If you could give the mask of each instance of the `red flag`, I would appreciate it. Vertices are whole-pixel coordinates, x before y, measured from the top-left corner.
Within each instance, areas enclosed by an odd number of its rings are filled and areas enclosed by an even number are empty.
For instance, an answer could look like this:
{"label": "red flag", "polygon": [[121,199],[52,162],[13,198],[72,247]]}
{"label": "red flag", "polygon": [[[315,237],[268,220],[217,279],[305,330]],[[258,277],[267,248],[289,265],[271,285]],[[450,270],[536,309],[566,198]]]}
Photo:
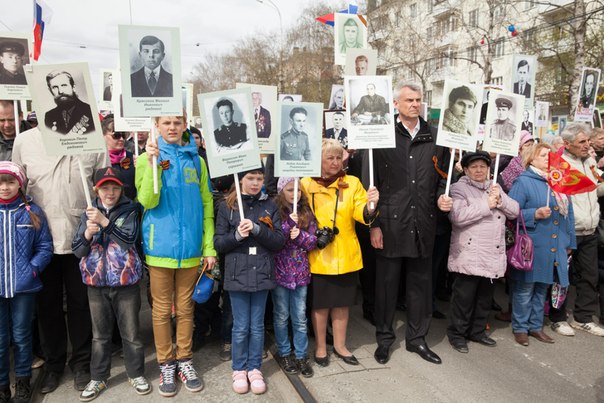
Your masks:
{"label": "red flag", "polygon": [[571,167],[569,163],[562,158],[558,153],[550,152],[549,154],[548,171],[548,184],[554,191],[568,195],[572,195],[589,192],[596,189],[596,184],[584,174],[577,170]]}
{"label": "red flag", "polygon": [[37,61],[41,53],[42,42],[44,34],[45,27],[49,22],[52,15],[52,10],[41,0],[34,0],[34,23],[33,36],[34,40],[33,59]]}

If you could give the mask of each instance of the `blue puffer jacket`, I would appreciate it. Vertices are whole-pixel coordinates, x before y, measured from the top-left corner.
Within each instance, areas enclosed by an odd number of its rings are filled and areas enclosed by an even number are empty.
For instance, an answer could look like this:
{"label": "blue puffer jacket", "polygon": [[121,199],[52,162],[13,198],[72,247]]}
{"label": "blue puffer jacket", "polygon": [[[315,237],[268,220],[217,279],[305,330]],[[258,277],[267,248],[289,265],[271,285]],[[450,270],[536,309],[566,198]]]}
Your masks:
{"label": "blue puffer jacket", "polygon": [[[255,224],[255,228],[248,238],[237,239],[236,230],[241,220],[238,209],[234,210],[228,207],[226,202],[222,202],[218,211],[214,241],[217,251],[225,254],[224,263],[225,272],[224,277],[224,289],[228,291],[253,292],[272,289],[275,287],[274,264],[274,253],[282,249],[285,244],[285,237],[283,233],[277,206],[265,193],[255,196],[242,195],[244,216]],[[271,222],[272,228],[266,223]]]}
{"label": "blue puffer jacket", "polygon": [[138,200],[145,209],[142,226],[143,244],[147,265],[166,268],[189,268],[198,266],[202,256],[216,256],[213,244],[214,226],[214,216],[213,201],[207,169],[194,144],[182,146],[165,142],[162,137],[157,137],[160,153],[158,170],[159,194],[153,194],[153,171],[149,165],[146,152],[137,158],[136,171],[136,185],[138,193]]}
{"label": "blue puffer jacket", "polygon": [[37,231],[33,226],[24,202],[19,199],[9,204],[0,204],[0,228],[1,232],[0,249],[0,297],[7,298],[12,298],[18,293],[26,293],[37,292],[43,287],[38,274],[43,271],[50,262],[53,252],[53,246],[52,239],[45,216],[41,209],[29,200],[31,209],[40,219],[41,227]]}

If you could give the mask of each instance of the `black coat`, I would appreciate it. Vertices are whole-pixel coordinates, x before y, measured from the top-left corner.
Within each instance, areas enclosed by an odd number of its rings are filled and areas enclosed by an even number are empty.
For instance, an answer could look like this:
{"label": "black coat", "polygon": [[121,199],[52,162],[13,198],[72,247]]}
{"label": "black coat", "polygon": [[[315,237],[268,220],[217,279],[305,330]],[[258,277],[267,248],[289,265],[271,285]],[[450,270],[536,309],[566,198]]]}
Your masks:
{"label": "black coat", "polygon": [[172,74],[169,73],[161,67],[158,81],[155,88],[155,91],[152,95],[145,76],[144,67],[131,74],[131,93],[132,97],[173,97],[173,79]]}
{"label": "black coat", "polygon": [[[429,125],[420,117],[420,130],[413,140],[408,132],[400,122],[395,125],[396,148],[382,149],[374,149],[374,183],[380,193],[378,207],[379,215],[371,226],[379,226],[383,234],[383,249],[376,249],[376,253],[386,257],[426,257],[432,254],[438,218],[441,213],[437,206],[437,199],[444,191],[446,181],[436,169],[433,157],[437,158],[437,165],[442,172],[447,172],[450,154],[447,148],[436,146],[437,131]],[[368,185],[368,159],[363,157],[363,171],[364,183]]]}
{"label": "black coat", "polygon": [[84,133],[85,134],[95,131],[95,128],[90,105],[77,98],[76,97],[73,111],[72,112],[68,123],[65,123],[63,116],[63,108],[57,107],[45,113],[45,125],[47,128],[62,134],[69,134],[73,129],[77,130],[80,126],[85,128]]}
{"label": "black coat", "polygon": [[[286,240],[282,230],[278,209],[274,202],[265,194],[261,194],[260,197],[243,196],[244,216],[259,226],[259,233],[237,241],[235,233],[240,221],[239,210],[230,209],[225,202],[222,202],[218,210],[214,240],[216,250],[220,253],[225,254],[224,263],[224,289],[228,291],[253,292],[272,289],[275,287],[273,268],[274,264],[273,254],[282,249]],[[260,221],[259,217],[271,217],[273,228]]]}

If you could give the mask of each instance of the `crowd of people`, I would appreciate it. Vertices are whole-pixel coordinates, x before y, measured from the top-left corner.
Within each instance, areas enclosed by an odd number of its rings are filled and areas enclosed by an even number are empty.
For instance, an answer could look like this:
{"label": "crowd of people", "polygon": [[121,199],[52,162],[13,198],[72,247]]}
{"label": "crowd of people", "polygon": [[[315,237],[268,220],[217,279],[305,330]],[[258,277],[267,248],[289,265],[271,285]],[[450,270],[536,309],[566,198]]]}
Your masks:
{"label": "crowd of people", "polygon": [[[364,318],[375,326],[375,361],[386,365],[397,336],[394,326],[397,306],[406,309],[405,349],[436,365],[443,361],[425,342],[433,318],[448,318],[447,335],[453,350],[469,353],[469,341],[493,348],[497,343],[489,334],[488,318],[494,307],[494,280],[505,278],[510,306],[499,318],[510,321],[516,343],[528,347],[530,337],[547,344],[557,341],[544,331],[544,315],[549,315],[553,332],[570,337],[577,330],[604,337],[604,329],[594,322],[598,311],[604,320],[604,290],[603,261],[599,196],[603,196],[604,130],[571,122],[561,133],[561,147],[536,141],[529,132],[522,132],[518,157],[497,159],[485,151],[467,152],[460,158],[451,150],[436,145],[437,130],[420,117],[422,87],[406,81],[395,86],[396,148],[374,150],[373,186],[369,186],[369,160],[364,152],[344,148],[337,138],[322,140],[321,177],[275,178],[271,156],[263,166],[228,177],[210,179],[201,134],[186,127],[186,116],[155,117],[158,140],[115,131],[111,115],[101,121],[108,153],[50,157],[43,148],[40,131],[23,121],[21,134],[16,135],[13,102],[0,101],[0,153],[0,221],[4,230],[0,250],[5,258],[0,263],[0,403],[11,400],[9,350],[14,347],[15,402],[27,402],[32,395],[30,380],[35,356],[45,360],[40,393],[54,392],[68,364],[81,401],[92,401],[107,388],[115,345],[121,345],[129,383],[140,396],[154,389],[145,376],[145,358],[139,323],[142,283],[148,283],[155,351],[160,372],[159,395],[175,396],[179,380],[190,393],[205,387],[192,359],[210,328],[222,336],[221,360],[232,360],[231,388],[237,393],[263,394],[267,387],[261,368],[265,352],[265,322],[274,329],[278,364],[287,373],[313,377],[313,366],[328,367],[331,353],[350,366],[360,365],[347,343],[349,313],[362,286]],[[552,190],[547,184],[548,157],[553,150],[598,185],[594,190],[571,196]],[[506,252],[515,242],[507,235],[520,222],[534,243],[534,260],[529,270],[519,270],[507,263]],[[220,278],[220,285],[206,304],[196,304],[191,298],[202,266]],[[451,301],[447,315],[435,309],[435,295]],[[79,169],[95,193],[88,207]],[[450,158],[456,158],[450,193],[445,193]],[[564,298],[571,283],[578,294],[571,308]],[[159,192],[153,191],[156,171]]]}

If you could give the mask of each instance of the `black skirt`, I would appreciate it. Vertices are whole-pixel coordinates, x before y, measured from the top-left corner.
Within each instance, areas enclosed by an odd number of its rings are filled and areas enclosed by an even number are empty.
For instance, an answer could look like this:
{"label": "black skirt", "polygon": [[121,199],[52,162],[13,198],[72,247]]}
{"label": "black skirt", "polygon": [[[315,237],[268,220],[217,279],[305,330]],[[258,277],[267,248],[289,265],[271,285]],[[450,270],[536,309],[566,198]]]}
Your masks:
{"label": "black skirt", "polygon": [[312,274],[311,287],[311,309],[319,309],[354,306],[358,281],[358,271],[354,272],[338,275],[328,275]]}

